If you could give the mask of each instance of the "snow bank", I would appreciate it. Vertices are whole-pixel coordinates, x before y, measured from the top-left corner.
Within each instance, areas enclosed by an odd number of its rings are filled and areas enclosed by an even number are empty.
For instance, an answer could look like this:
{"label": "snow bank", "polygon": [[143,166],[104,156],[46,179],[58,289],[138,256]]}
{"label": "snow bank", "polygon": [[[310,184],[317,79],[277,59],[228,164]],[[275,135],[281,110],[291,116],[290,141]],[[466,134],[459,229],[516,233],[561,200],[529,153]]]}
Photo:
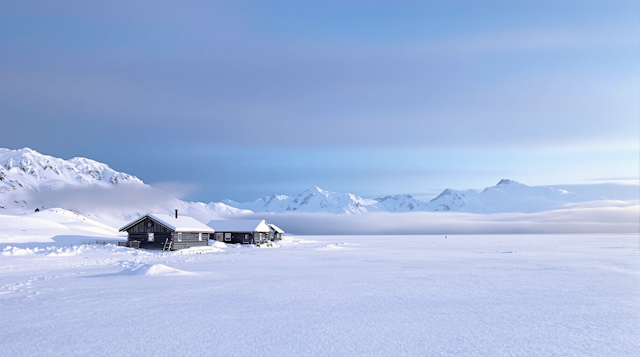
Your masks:
{"label": "snow bank", "polygon": [[163,264],[146,264],[140,267],[126,270],[120,273],[120,275],[145,276],[164,276],[187,275],[192,275],[195,273],[188,272],[178,269],[167,266]]}
{"label": "snow bank", "polygon": [[315,250],[331,250],[340,249],[340,247],[334,244],[329,244],[324,246],[315,248]]}
{"label": "snow bank", "polygon": [[23,248],[12,246],[4,247],[0,255],[5,256],[39,255],[52,257],[61,256],[70,256],[83,254],[110,253],[120,255],[146,256],[150,257],[162,253],[155,253],[148,251],[121,247],[111,244],[99,245],[77,245],[65,247],[58,247],[54,246],[44,247],[29,247]]}
{"label": "snow bank", "polygon": [[182,255],[203,254],[220,252],[224,252],[224,250],[216,247],[211,246],[208,246],[204,247],[191,247],[186,249],[182,249],[171,252],[171,254],[178,255]]}

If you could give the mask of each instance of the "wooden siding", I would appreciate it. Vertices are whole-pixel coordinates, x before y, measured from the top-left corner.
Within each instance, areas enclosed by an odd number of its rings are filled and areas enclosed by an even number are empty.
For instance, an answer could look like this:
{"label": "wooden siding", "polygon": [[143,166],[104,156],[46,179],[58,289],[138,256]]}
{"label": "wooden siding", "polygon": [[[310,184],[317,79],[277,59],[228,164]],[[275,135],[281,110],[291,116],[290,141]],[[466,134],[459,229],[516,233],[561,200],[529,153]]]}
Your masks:
{"label": "wooden siding", "polygon": [[165,239],[169,238],[171,241],[171,233],[157,233],[153,232],[154,234],[154,242],[148,242],[148,233],[128,233],[128,240],[131,241],[135,240],[140,241],[140,248],[149,249],[162,249],[164,245]]}
{"label": "wooden siding", "polygon": [[[255,232],[215,232],[217,233],[221,233],[223,237],[221,241],[225,243],[232,244],[253,244],[253,240],[254,234]],[[224,236],[226,233],[230,233],[231,235],[231,241],[228,241],[224,240]],[[248,235],[247,239],[245,239],[245,235]],[[214,237],[212,234],[212,239],[214,239]]]}
{"label": "wooden siding", "polygon": [[[222,234],[222,242],[232,244],[256,244],[267,243],[270,239],[269,233],[261,232],[216,232],[216,234]],[[231,241],[224,240],[224,234],[231,233]],[[214,237],[212,235],[212,240]],[[214,239],[219,240],[217,238]],[[247,235],[247,237],[244,236]]]}
{"label": "wooden siding", "polygon": [[209,233],[202,233],[202,241],[199,240],[199,233],[182,233],[182,242],[178,241],[178,233],[174,232],[173,234],[172,232],[173,246],[174,249],[182,249],[197,246],[208,246]]}
{"label": "wooden siding", "polygon": [[[170,233],[174,231],[159,223],[154,220],[147,217],[142,221],[131,227],[126,231],[129,233]],[[151,227],[149,227],[148,223],[151,223]]]}

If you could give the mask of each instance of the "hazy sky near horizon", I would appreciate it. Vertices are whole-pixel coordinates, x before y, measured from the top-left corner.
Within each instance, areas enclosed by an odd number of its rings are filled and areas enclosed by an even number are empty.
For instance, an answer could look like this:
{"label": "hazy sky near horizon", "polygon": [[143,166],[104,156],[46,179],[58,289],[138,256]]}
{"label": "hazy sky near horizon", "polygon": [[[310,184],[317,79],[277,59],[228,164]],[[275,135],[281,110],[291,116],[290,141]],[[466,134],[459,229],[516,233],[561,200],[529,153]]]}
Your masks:
{"label": "hazy sky near horizon", "polygon": [[0,3],[0,147],[30,147],[46,154],[64,158],[85,155],[191,200],[212,201],[228,198],[242,201],[273,193],[293,195],[314,184],[331,191],[349,191],[367,197],[406,192],[427,199],[447,187],[459,189],[487,187],[506,177],[531,185],[582,184],[636,180],[639,174],[640,60],[639,5],[637,1],[504,1],[232,1],[174,2],[124,1],[29,1]]}

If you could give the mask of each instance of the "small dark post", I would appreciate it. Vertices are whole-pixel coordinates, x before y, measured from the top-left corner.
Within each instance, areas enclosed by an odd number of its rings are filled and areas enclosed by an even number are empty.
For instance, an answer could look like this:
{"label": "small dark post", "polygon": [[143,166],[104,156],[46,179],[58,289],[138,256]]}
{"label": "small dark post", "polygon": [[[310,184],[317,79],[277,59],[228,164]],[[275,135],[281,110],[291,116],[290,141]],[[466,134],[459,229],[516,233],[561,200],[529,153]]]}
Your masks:
{"label": "small dark post", "polygon": [[178,209],[175,209],[175,217],[177,220],[178,216]]}

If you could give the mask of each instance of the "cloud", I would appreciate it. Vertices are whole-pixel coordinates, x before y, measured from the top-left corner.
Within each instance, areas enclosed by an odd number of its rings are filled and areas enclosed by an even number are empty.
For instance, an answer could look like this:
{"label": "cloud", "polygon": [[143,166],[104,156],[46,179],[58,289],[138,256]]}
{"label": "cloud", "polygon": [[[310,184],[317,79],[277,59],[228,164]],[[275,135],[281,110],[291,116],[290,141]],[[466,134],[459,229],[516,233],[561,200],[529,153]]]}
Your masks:
{"label": "cloud", "polygon": [[199,189],[199,185],[195,184],[173,181],[169,181],[167,182],[160,182],[150,183],[151,186],[167,193],[177,198],[183,199],[187,197],[196,193]]}
{"label": "cloud", "polygon": [[32,207],[59,207],[83,213],[89,213],[100,214],[104,213],[115,214],[143,210],[158,209],[162,207],[178,204],[180,201],[166,192],[146,185],[132,184],[121,184],[117,186],[110,186],[94,185],[82,187],[64,187],[53,190],[37,192],[20,192],[18,198],[27,202]]}

